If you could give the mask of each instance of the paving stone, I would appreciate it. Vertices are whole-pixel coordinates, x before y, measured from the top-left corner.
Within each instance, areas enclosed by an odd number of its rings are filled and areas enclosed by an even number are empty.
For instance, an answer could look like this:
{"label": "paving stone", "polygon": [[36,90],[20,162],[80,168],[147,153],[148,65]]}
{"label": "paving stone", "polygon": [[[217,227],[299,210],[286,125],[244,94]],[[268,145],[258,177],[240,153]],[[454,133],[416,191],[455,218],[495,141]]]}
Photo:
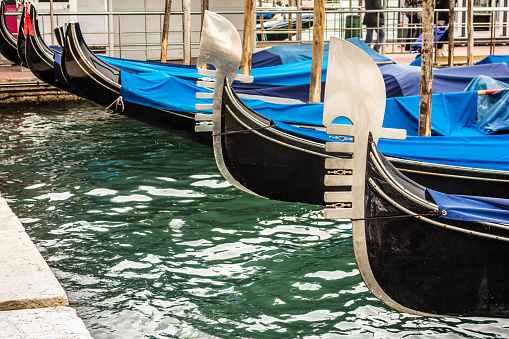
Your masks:
{"label": "paving stone", "polygon": [[67,339],[71,338],[76,339],[87,339],[92,338],[81,319],[77,315],[74,309],[67,307],[50,307],[50,308],[7,311],[0,311],[0,337],[3,339],[12,339],[16,338],[31,339]]}
{"label": "paving stone", "polygon": [[61,306],[68,306],[68,300],[65,292],[33,243],[25,232],[0,233],[0,311],[7,310]]}

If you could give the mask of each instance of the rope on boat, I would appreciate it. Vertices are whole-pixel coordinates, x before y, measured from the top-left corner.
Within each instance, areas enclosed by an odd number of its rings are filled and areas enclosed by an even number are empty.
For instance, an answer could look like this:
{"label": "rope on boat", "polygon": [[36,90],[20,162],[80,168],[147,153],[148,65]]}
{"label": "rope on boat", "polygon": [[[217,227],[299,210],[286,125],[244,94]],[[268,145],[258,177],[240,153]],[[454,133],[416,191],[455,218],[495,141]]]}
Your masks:
{"label": "rope on boat", "polygon": [[439,212],[429,212],[431,213],[419,214],[413,214],[397,215],[383,216],[371,217],[363,218],[351,219],[351,221],[356,221],[373,220],[386,219],[399,218],[420,217],[424,217],[429,216],[434,217],[438,217],[442,214]]}
{"label": "rope on boat", "polygon": [[123,98],[124,97],[120,96],[115,100],[108,106],[105,108],[110,109],[115,103],[115,110],[119,111],[118,110],[118,107],[121,106],[121,112],[125,111],[124,110],[124,105]]}
{"label": "rope on boat", "polygon": [[217,136],[233,134],[238,134],[247,133],[256,130],[260,130],[269,128],[272,126],[261,126],[261,127],[245,129],[246,130],[239,130],[226,132],[214,134],[211,135],[213,136]]}

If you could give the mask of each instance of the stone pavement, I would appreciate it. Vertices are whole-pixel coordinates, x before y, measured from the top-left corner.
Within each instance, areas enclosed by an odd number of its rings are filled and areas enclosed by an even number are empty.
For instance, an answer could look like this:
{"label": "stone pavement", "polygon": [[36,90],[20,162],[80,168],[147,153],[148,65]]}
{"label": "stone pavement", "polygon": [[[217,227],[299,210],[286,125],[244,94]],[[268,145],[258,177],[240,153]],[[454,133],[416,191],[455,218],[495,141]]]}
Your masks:
{"label": "stone pavement", "polygon": [[75,310],[69,307],[67,295],[35,246],[30,239],[20,221],[9,207],[4,199],[0,197],[0,338],[34,338],[43,339],[66,338],[91,338],[91,337],[83,322],[77,315]]}

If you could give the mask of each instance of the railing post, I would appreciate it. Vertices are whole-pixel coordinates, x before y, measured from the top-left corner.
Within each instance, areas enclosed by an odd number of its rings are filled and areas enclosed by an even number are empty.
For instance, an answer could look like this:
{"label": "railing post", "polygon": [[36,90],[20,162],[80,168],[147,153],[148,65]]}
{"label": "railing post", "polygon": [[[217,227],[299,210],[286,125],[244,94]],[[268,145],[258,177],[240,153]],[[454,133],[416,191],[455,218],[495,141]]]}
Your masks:
{"label": "railing post", "polygon": [[[112,57],[114,56],[114,25],[113,14],[108,14],[108,40],[109,56]],[[108,0],[108,10],[110,13],[113,12],[113,0]]]}
{"label": "railing post", "polygon": [[191,34],[190,11],[190,0],[182,0],[183,14],[183,62],[186,66],[191,64]]}
{"label": "railing post", "polygon": [[296,4],[297,10],[299,13],[297,13],[296,18],[296,40],[300,42],[301,44],[302,36],[302,14],[300,13],[301,9],[301,0],[296,0]]}

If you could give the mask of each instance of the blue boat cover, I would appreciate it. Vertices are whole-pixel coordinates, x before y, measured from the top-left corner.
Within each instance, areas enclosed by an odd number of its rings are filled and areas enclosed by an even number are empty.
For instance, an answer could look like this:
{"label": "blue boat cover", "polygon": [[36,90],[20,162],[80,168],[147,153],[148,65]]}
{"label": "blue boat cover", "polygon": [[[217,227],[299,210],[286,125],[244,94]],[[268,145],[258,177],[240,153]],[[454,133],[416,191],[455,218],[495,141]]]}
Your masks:
{"label": "blue boat cover", "polygon": [[[252,68],[274,66],[299,62],[313,59],[312,58],[312,44],[308,44],[304,45],[282,45],[271,47],[253,54],[252,59]],[[377,63],[395,63],[394,61],[384,55],[380,54],[370,47],[357,37],[345,39],[360,48],[364,51]],[[323,53],[324,57],[328,57],[329,44],[324,44],[324,49]]]}
{"label": "blue boat cover", "polygon": [[[276,29],[281,28],[289,24],[289,20],[283,20],[274,22],[274,19],[272,23],[270,22],[264,23],[264,29]],[[315,16],[312,14],[302,14],[302,19],[311,19]],[[255,29],[260,30],[261,28],[261,24],[257,24]],[[293,16],[292,21],[295,25],[297,18]]]}
{"label": "blue boat cover", "polygon": [[464,221],[486,222],[497,223],[509,223],[509,199],[505,199],[488,197],[483,197],[446,194],[429,189],[427,190],[435,201],[441,211],[445,211],[448,213],[440,216],[441,218]]}
{"label": "blue boat cover", "polygon": [[509,56],[507,55],[488,55],[488,56],[481,60],[476,63],[477,64],[481,64],[500,63],[509,63]]}
{"label": "blue boat cover", "polygon": [[[432,124],[433,134],[441,137],[417,137],[418,98],[412,97],[387,99],[384,127],[405,128],[410,136],[405,141],[380,139],[379,150],[386,155],[400,158],[447,165],[499,170],[509,170],[509,135],[495,135],[485,136],[486,132],[475,126],[477,92],[439,94],[432,97]],[[210,103],[210,100],[195,99],[195,92],[211,91],[207,89],[197,87],[194,83],[163,73],[130,73],[121,71],[122,85],[120,95],[127,101],[179,112],[192,112],[211,113],[206,111],[197,111],[194,106],[197,103]],[[299,124],[322,127],[323,104],[297,104],[289,105],[269,103],[261,100],[243,99],[246,104],[259,113],[273,120],[276,126],[291,133],[313,140],[325,142],[332,140],[324,131],[296,127],[288,124]],[[171,96],[172,92],[179,95]]]}
{"label": "blue boat cover", "polygon": [[[437,29],[437,25],[434,25],[433,33],[433,46],[435,46],[435,42],[440,40],[443,36],[447,30],[448,26],[446,27],[438,27]],[[416,40],[412,46],[411,47],[409,53],[420,53],[422,46],[422,33]]]}
{"label": "blue boat cover", "polygon": [[[496,64],[487,64],[446,68],[434,68],[433,93],[447,93],[464,91],[471,81],[477,76],[484,75],[505,83],[509,83],[509,68],[507,64],[503,63]],[[416,66],[393,64],[380,66],[379,68],[384,78],[391,77],[395,78],[397,85],[401,90],[403,96],[411,96],[420,94],[420,78],[421,68]]]}

